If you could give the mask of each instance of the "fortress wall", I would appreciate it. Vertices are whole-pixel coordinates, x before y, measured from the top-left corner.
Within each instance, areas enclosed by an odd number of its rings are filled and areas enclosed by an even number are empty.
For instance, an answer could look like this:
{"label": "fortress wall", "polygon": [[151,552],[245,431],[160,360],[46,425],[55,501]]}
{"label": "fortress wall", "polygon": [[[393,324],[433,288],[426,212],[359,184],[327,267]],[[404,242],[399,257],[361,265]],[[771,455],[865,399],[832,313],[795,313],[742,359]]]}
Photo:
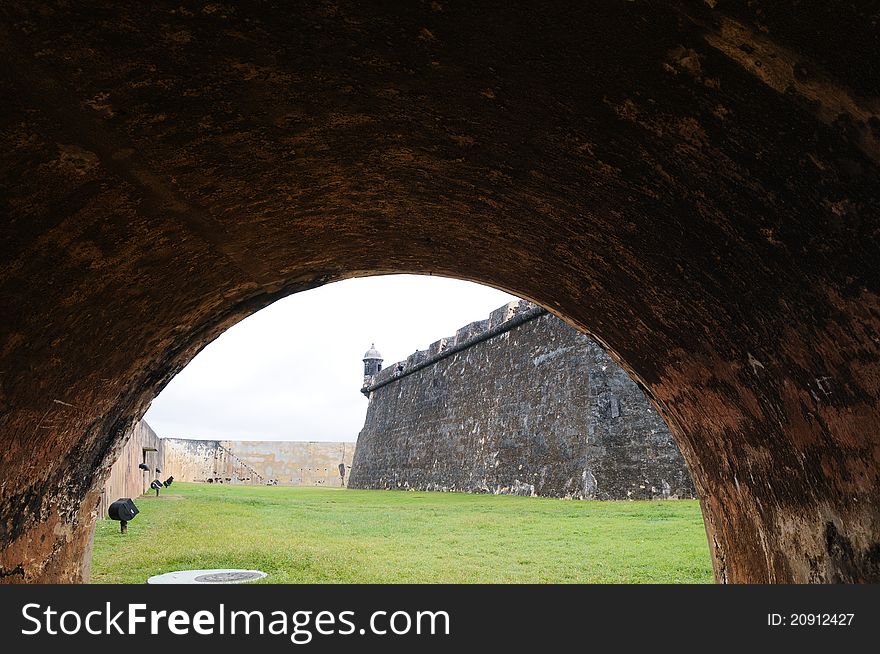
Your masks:
{"label": "fortress wall", "polygon": [[[106,517],[109,504],[122,497],[137,498],[148,490],[150,482],[157,478],[163,481],[172,475],[175,481],[296,486],[323,486],[338,487],[344,485],[338,469],[341,462],[346,466],[346,482],[351,469],[355,444],[350,442],[266,441],[230,441],[160,438],[145,421],[140,421],[131,430],[118,458],[113,464],[103,488],[98,509],[98,516]],[[150,467],[150,473],[139,470],[138,465],[145,461]]]}
{"label": "fortress wall", "polygon": [[343,486],[338,467],[340,463],[346,465],[346,476],[351,468],[355,443],[337,442],[282,441],[225,441],[166,438],[166,469],[178,481],[187,481],[221,483],[272,484],[291,486]]}
{"label": "fortress wall", "polygon": [[355,444],[350,442],[238,441],[225,441],[221,444],[232,452],[263,478],[264,483],[275,482],[279,485],[308,486],[343,486],[338,466],[342,462],[346,467],[346,477],[351,469]]}
{"label": "fortress wall", "polygon": [[[106,517],[110,503],[121,498],[137,498],[147,490],[151,481],[157,478],[164,479],[164,442],[145,421],[141,420],[132,427],[116,461],[112,466],[102,489],[98,507],[98,516]],[[141,463],[146,463],[150,468],[149,474],[137,467]],[[155,473],[156,468],[162,469],[162,474]]]}
{"label": "fortress wall", "polygon": [[695,491],[684,462],[666,426],[637,385],[593,340],[542,310],[524,302],[507,305],[494,312],[488,321],[472,324],[404,362],[387,367],[364,388],[370,402],[365,423],[358,439],[349,487],[507,493],[573,498],[622,499],[695,497]]}
{"label": "fortress wall", "polygon": [[192,481],[206,481],[210,479],[231,477],[233,471],[228,460],[228,453],[220,447],[220,441],[214,440],[202,440],[175,438],[164,438],[165,448],[165,469],[169,475],[174,476],[175,481],[187,482]]}

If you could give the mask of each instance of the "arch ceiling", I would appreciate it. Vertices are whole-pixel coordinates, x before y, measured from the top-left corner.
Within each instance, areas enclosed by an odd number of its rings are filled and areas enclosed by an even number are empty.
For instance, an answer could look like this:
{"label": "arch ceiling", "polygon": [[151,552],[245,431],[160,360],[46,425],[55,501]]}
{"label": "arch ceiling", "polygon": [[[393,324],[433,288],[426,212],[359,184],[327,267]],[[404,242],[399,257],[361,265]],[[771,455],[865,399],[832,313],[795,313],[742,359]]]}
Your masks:
{"label": "arch ceiling", "polygon": [[80,581],[87,578],[88,545],[100,475],[122,435],[164,385],[197,351],[234,322],[286,294],[348,277],[389,271],[440,274],[486,283],[539,302],[600,340],[648,392],[678,439],[700,491],[716,575],[720,582],[880,582],[880,304],[880,230],[878,17],[852,3],[734,2],[468,3],[464,2],[298,3],[294,10],[266,2],[38,3],[9,0],[0,11],[0,186],[3,320],[0,326],[0,576],[5,581]]}

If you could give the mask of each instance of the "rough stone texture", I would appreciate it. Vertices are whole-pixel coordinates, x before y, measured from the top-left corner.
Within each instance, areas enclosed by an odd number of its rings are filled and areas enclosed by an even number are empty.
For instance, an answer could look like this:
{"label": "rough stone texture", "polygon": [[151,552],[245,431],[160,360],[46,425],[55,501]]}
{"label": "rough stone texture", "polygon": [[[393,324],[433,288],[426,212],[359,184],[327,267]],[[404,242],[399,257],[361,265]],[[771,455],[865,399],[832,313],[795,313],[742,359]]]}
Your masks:
{"label": "rough stone texture", "polygon": [[345,485],[339,471],[339,464],[346,465],[346,477],[352,466],[355,444],[350,442],[273,441],[225,441],[164,438],[165,470],[175,477],[175,481],[294,486],[317,486],[340,487]]}
{"label": "rough stone texture", "polygon": [[80,582],[103,476],[121,439],[171,377],[222,330],[281,296],[347,277],[392,272],[439,274],[486,283],[534,301],[595,336],[645,389],[678,442],[701,498],[716,577],[721,582],[880,581],[880,117],[877,13],[870,3],[743,0],[561,3],[452,1],[371,3],[304,1],[294,9],[256,0],[235,3],[6,1],[0,9],[0,292],[0,577],[5,581]]}
{"label": "rough stone texture", "polygon": [[695,491],[684,462],[666,425],[649,403],[643,392],[594,340],[541,309],[525,302],[509,304],[492,313],[492,319],[469,325],[457,333],[468,336],[432,359],[409,357],[401,375],[373,377],[364,391],[370,399],[365,424],[358,438],[350,484],[354,488],[384,488],[501,493],[589,499],[641,499],[694,497]]}
{"label": "rough stone texture", "polygon": [[[155,479],[165,480],[168,476],[165,466],[165,440],[160,438],[145,421],[141,419],[130,431],[118,457],[112,465],[102,488],[96,515],[106,518],[109,505],[116,500],[122,498],[137,498],[149,489],[149,484]],[[149,472],[144,471],[138,467],[143,462],[151,468]],[[161,475],[154,472],[157,468],[163,471]]]}

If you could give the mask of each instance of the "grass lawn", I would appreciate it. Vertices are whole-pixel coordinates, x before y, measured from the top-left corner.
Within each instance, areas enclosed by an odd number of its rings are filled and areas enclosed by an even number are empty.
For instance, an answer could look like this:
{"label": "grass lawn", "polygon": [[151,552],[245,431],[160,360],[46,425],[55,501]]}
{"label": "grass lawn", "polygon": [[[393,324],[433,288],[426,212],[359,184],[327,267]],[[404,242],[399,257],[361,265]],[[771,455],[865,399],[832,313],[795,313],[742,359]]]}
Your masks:
{"label": "grass lawn", "polygon": [[99,519],[95,533],[92,570],[93,583],[142,583],[151,575],[182,569],[223,568],[256,568],[268,573],[267,583],[361,583],[711,583],[711,564],[699,505],[697,501],[607,502],[448,493],[216,485],[176,483],[159,498],[146,496],[136,500],[140,513],[129,525],[128,535],[120,535],[118,522]]}

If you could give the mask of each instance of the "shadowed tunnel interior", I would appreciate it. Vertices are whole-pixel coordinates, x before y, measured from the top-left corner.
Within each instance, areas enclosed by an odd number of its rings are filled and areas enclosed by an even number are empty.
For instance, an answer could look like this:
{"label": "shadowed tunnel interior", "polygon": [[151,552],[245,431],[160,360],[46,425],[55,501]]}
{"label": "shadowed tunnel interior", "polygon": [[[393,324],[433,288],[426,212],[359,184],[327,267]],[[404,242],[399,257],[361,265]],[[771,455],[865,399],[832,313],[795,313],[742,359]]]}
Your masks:
{"label": "shadowed tunnel interior", "polygon": [[880,180],[879,17],[860,3],[738,2],[452,2],[181,2],[76,4],[9,0],[0,9],[0,251],[0,445],[0,579],[9,582],[85,581],[98,488],[124,433],[168,380],[223,329],[284,295],[348,277],[391,272],[430,273],[483,282],[535,301],[600,340],[646,391],[670,426],[691,469],[702,503],[716,578],[722,582],[880,582]]}

